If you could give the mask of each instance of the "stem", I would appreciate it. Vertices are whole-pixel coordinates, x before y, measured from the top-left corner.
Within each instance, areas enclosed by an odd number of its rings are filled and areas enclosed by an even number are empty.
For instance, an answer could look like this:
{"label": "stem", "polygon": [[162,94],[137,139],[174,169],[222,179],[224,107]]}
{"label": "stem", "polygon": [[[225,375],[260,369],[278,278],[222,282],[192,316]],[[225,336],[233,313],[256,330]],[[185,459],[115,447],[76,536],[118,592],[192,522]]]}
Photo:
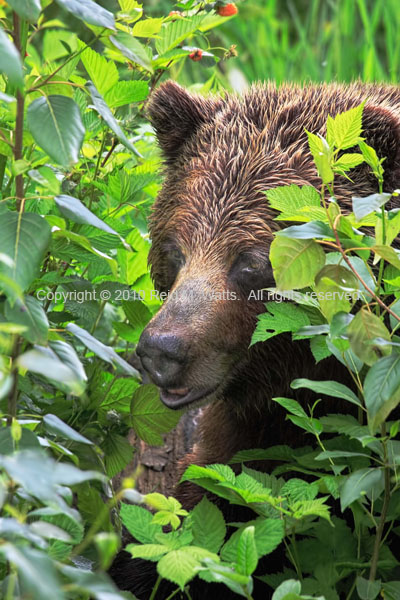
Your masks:
{"label": "stem", "polygon": [[7,162],[7,158],[6,156],[1,154],[0,157],[0,194],[2,188],[5,172],[5,170]]}
{"label": "stem", "polygon": [[98,325],[103,314],[106,303],[106,300],[103,300],[100,305],[98,314],[95,322],[93,326],[91,331],[91,335],[94,335],[94,333]]}
{"label": "stem", "polygon": [[381,307],[392,315],[396,320],[400,322],[400,317],[397,315],[388,307],[383,302],[366,283],[358,273],[353,266],[344,251],[341,245],[337,231],[336,226],[337,219],[341,216],[339,215],[335,218],[335,222],[332,229],[333,229],[337,244],[339,250],[342,255],[344,260],[348,266],[367,291],[378,303]]}
{"label": "stem", "polygon": [[[14,160],[16,161],[21,159],[23,155],[23,136],[24,114],[24,95],[18,90],[16,95],[17,103],[16,120],[14,138]],[[24,206],[24,190],[23,175],[20,174],[15,177],[17,204],[17,210],[23,212]],[[21,56],[21,23],[18,15],[14,11],[13,15],[14,33],[14,41],[16,47]]]}
{"label": "stem", "polygon": [[[375,580],[379,557],[379,552],[386,518],[390,500],[390,468],[388,465],[387,442],[386,439],[382,441],[384,456],[385,465],[384,470],[384,480],[385,484],[384,495],[384,499],[379,523],[376,532],[373,552],[371,560],[371,565],[369,577],[369,581],[372,582]],[[383,423],[382,428],[382,436],[386,435],[385,425]]]}
{"label": "stem", "polygon": [[19,336],[16,336],[13,349],[11,359],[12,357],[13,383],[8,400],[7,414],[7,426],[11,426],[13,418],[15,418],[17,411],[17,403],[19,390],[18,387],[18,376],[17,371],[15,367],[15,361],[18,356],[20,347],[21,339]]}
{"label": "stem", "polygon": [[166,599],[166,600],[170,600],[180,592],[180,588],[178,588],[172,592]]}
{"label": "stem", "polygon": [[154,600],[158,589],[162,579],[161,575],[158,575],[158,577],[154,586],[150,597],[149,600]]}

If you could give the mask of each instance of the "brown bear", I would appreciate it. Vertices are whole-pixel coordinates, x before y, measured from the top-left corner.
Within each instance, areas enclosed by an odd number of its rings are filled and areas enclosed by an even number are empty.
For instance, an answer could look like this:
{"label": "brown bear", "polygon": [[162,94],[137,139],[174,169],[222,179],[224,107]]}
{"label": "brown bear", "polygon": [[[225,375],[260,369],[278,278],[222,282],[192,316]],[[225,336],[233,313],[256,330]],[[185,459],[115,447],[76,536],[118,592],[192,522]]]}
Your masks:
{"label": "brown bear", "polygon": [[[307,342],[293,342],[289,336],[282,335],[248,348],[257,317],[265,309],[262,302],[249,298],[251,291],[274,286],[272,269],[268,258],[269,248],[279,224],[264,192],[270,188],[291,184],[321,186],[308,146],[306,131],[324,135],[327,117],[357,106],[364,100],[363,136],[385,161],[385,191],[392,191],[400,184],[400,88],[388,85],[342,84],[306,85],[255,85],[244,96],[204,97],[190,93],[173,82],[165,82],[151,97],[147,111],[156,132],[165,162],[165,180],[153,210],[150,223],[151,242],[150,263],[155,285],[162,292],[173,292],[143,332],[137,351],[144,368],[159,389],[162,402],[172,408],[201,406],[196,444],[183,463],[207,464],[227,461],[239,450],[293,442],[300,434],[289,427],[283,410],[270,403],[270,397],[292,395],[289,384],[295,377],[309,377],[313,379],[346,378],[338,372],[338,362],[327,359],[316,366]],[[377,191],[377,182],[365,164],[350,172],[351,180],[339,177],[335,189],[339,203],[350,206],[351,195],[364,196]],[[199,487],[186,485],[177,488],[176,495],[190,509],[204,493]],[[127,573],[122,570],[116,579],[121,587],[136,590]],[[191,597],[213,598],[210,588]],[[222,597],[229,598],[229,591],[224,588]],[[307,400],[303,390],[300,400]]]}

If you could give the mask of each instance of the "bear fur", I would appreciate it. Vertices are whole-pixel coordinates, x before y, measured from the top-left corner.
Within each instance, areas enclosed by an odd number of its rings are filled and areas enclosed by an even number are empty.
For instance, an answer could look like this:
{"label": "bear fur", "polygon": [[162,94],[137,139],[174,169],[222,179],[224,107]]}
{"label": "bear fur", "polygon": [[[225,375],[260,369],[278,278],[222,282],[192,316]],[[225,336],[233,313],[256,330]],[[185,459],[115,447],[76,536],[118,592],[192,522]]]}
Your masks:
{"label": "bear fur", "polygon": [[[282,444],[304,444],[302,432],[285,422],[285,412],[269,399],[275,396],[297,395],[289,386],[293,378],[334,379],[347,383],[346,372],[340,373],[338,362],[327,359],[316,365],[306,341],[293,342],[290,336],[281,335],[249,348],[257,317],[265,309],[262,302],[248,299],[249,290],[275,286],[268,257],[269,247],[280,224],[264,193],[267,189],[288,184],[321,186],[309,149],[305,130],[324,135],[327,118],[364,103],[363,135],[367,143],[375,148],[379,157],[386,157],[384,190],[390,192],[400,186],[400,88],[388,85],[344,84],[298,85],[255,85],[242,97],[231,95],[205,98],[188,92],[174,82],[166,82],[152,94],[147,111],[156,132],[165,163],[165,177],[162,189],[154,205],[150,222],[152,245],[150,256],[151,271],[156,287],[162,291],[183,292],[169,297],[144,331],[138,350],[144,367],[161,390],[161,397],[168,406],[200,406],[195,445],[177,470],[177,479],[186,465],[226,462],[239,450]],[[365,196],[378,191],[376,180],[364,163],[349,173],[351,180],[339,176],[335,182],[335,195],[342,206],[351,208],[351,196]],[[140,576],[136,567],[136,585],[131,561],[113,571],[120,588],[133,590],[141,600],[148,598],[153,585],[138,587]],[[193,484],[182,484],[174,493],[189,510],[202,498],[203,490]],[[197,593],[195,580],[191,598],[230,597],[230,592],[216,583],[215,597],[212,585]],[[236,297],[209,302],[205,294],[231,291]],[[308,401],[303,389],[297,396],[303,402]]]}

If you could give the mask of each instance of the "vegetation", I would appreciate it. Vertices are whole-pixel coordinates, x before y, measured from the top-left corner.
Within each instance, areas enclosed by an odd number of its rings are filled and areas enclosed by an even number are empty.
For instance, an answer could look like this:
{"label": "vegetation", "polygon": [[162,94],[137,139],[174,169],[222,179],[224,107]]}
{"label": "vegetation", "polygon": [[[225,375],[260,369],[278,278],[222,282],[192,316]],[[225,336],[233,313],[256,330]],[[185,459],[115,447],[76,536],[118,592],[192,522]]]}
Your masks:
{"label": "vegetation", "polygon": [[[308,338],[316,363],[332,355],[348,369],[357,393],[339,381],[296,379],[291,384],[292,389],[307,388],[316,393],[316,402],[307,408],[290,398],[272,398],[287,410],[287,418],[307,434],[307,446],[300,448],[281,446],[239,452],[230,463],[264,460],[277,461],[278,465],[270,474],[244,467],[238,476],[228,465],[190,466],[181,479],[192,481],[230,503],[251,508],[255,513],[253,521],[233,524],[236,529],[228,538],[223,513],[205,498],[180,522],[180,506],[172,499],[160,501],[158,494],[151,494],[141,500],[157,509],[155,516],[139,506],[122,505],[122,521],[140,543],[127,546],[132,556],[157,561],[158,573],[182,587],[196,575],[208,581],[219,581],[244,598],[252,599],[253,575],[259,560],[283,544],[289,566],[280,573],[262,575],[267,590],[275,590],[272,599],[306,599],[317,593],[320,600],[352,599],[373,600],[380,595],[394,600],[400,596],[399,564],[391,549],[397,542],[398,497],[399,420],[387,420],[399,402],[400,378],[400,339],[397,333],[400,322],[400,260],[392,244],[400,231],[399,211],[384,209],[392,194],[382,193],[384,163],[361,137],[362,106],[328,119],[326,140],[309,132],[309,143],[322,183],[320,193],[312,186],[277,187],[266,192],[269,204],[279,212],[278,220],[303,223],[283,228],[271,244],[270,257],[280,298],[266,304],[266,312],[260,315],[252,343],[263,342],[283,332],[291,332],[294,340]],[[345,215],[335,200],[334,175],[343,175],[365,160],[378,180],[380,192],[366,198],[353,198],[353,212]],[[336,398],[356,407],[357,417],[342,413],[316,418],[314,414],[321,395]],[[160,524],[171,523],[173,531],[163,534]],[[360,152],[346,152],[357,145]],[[282,298],[295,301],[282,305]]]}
{"label": "vegetation", "polygon": [[[244,467],[237,476],[228,465],[190,466],[184,476],[232,503],[251,507],[255,518],[228,536],[222,512],[206,498],[188,514],[177,501],[156,493],[141,497],[128,477],[116,491],[110,480],[131,461],[134,450],[125,437],[131,427],[145,442],[162,445],[162,434],[174,427],[180,415],[163,407],[153,386],[143,385],[129,358],[143,328],[160,306],[158,299],[139,292],[153,288],[147,269],[148,241],[146,219],[160,185],[159,159],[154,136],[144,116],[145,102],[165,72],[203,93],[236,86],[233,68],[247,79],[349,79],[357,76],[394,80],[399,55],[397,2],[340,1],[333,5],[314,0],[307,12],[301,3],[253,2],[239,3],[239,16],[220,16],[217,4],[194,1],[149,4],[149,18],[136,0],[121,0],[104,10],[90,0],[9,0],[0,2],[0,408],[3,417],[0,432],[0,597],[44,599],[133,598],[118,591],[105,574],[120,545],[121,520],[138,541],[128,547],[132,555],[156,561],[159,576],[171,580],[184,595],[193,576],[222,583],[242,597],[252,598],[253,575],[259,559],[283,544],[290,567],[278,574],[262,576],[266,591],[274,589],[274,600],[314,597],[372,600],[380,595],[390,600],[400,597],[398,562],[390,549],[398,535],[398,421],[388,421],[398,401],[400,378],[397,329],[400,316],[400,262],[393,243],[400,230],[398,212],[384,208],[391,196],[381,193],[367,199],[354,199],[352,214],[344,216],[334,198],[334,176],[366,161],[381,184],[384,165],[361,139],[361,107],[329,122],[327,141],[310,135],[310,145],[322,179],[322,191],[293,187],[267,191],[268,200],[286,220],[303,224],[285,228],[274,240],[271,256],[278,288],[295,303],[270,302],[258,322],[253,344],[288,330],[296,337],[308,338],[317,362],[332,353],[351,373],[357,394],[338,382],[297,379],[291,386],[342,399],[357,409],[359,419],[340,414],[316,419],[313,407],[301,407],[291,398],[275,398],[288,412],[288,418],[307,433],[308,446],[294,450],[282,446],[238,454],[232,462],[270,458],[278,465],[270,475]],[[326,302],[327,291],[338,293]],[[296,267],[286,268],[288,256]],[[360,151],[346,154],[355,145]]]}

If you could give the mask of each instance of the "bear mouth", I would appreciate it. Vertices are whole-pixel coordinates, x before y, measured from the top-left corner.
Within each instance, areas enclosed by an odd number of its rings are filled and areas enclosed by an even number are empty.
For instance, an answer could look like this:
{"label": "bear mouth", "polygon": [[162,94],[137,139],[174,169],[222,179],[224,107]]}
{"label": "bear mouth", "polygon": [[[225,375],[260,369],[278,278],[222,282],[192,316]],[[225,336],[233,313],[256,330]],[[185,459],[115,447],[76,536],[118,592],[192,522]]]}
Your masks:
{"label": "bear mouth", "polygon": [[194,389],[186,388],[168,389],[160,388],[160,398],[164,405],[172,409],[179,409],[190,404],[204,400],[214,392],[216,388],[208,389]]}

